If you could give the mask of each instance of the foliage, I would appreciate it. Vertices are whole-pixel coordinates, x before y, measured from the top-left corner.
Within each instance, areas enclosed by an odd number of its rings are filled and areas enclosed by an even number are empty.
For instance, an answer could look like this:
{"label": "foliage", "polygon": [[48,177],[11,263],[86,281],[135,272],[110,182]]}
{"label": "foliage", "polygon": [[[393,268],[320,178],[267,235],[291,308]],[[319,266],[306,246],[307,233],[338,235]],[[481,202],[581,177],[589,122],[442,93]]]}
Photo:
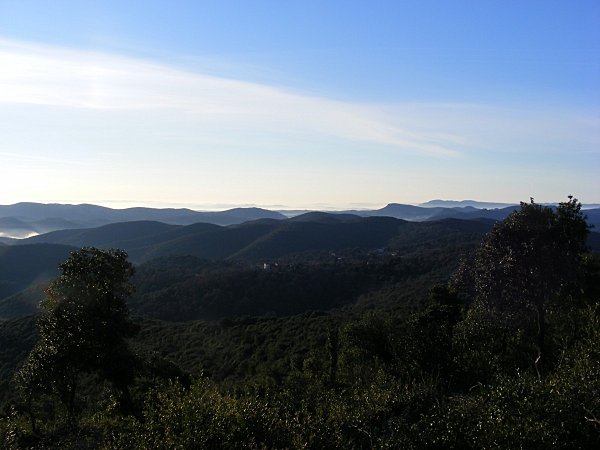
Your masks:
{"label": "foliage", "polygon": [[547,315],[552,308],[568,309],[581,299],[582,282],[586,275],[584,260],[589,253],[585,244],[589,228],[581,211],[581,204],[570,196],[568,201],[560,204],[556,210],[534,203],[521,203],[521,209],[512,213],[507,219],[496,225],[484,240],[471,265],[463,267],[461,283],[488,312],[513,333],[535,334],[536,338],[532,343],[536,368],[548,364],[547,331]]}
{"label": "foliage", "polygon": [[[140,333],[132,337],[133,326],[122,308],[104,317],[115,322],[120,339],[112,341],[106,336],[95,299],[118,298],[114,305],[123,305],[130,288],[127,275],[112,274],[109,282],[88,267],[86,258],[80,259],[67,278],[53,282],[39,328],[40,338],[24,367],[35,367],[26,379],[36,402],[7,403],[0,417],[0,442],[7,448],[252,448],[561,449],[599,448],[600,442],[600,260],[585,249],[585,228],[578,202],[572,199],[554,210],[528,203],[491,231],[470,265],[462,264],[455,278],[461,283],[435,284],[447,277],[457,258],[455,247],[426,249],[425,242],[414,255],[352,251],[291,257],[268,270],[247,264],[203,261],[193,257],[161,259],[141,267],[136,282],[140,291],[131,303],[137,310],[150,312],[161,306],[176,322],[136,318]],[[0,323],[0,343],[17,347],[19,333],[26,337],[18,351],[0,352],[1,358],[20,358],[35,339],[30,320]],[[71,377],[77,380],[77,392],[90,406],[78,409],[79,422],[67,426],[56,403],[61,384]],[[123,389],[115,382],[120,379],[130,392],[131,408],[123,408]],[[115,362],[134,371],[114,374],[104,370]],[[220,320],[188,320],[200,311]],[[544,367],[539,364],[540,341],[544,347]],[[2,360],[4,374],[13,367]],[[29,420],[32,409],[39,421]],[[545,328],[542,342],[538,326]]]}
{"label": "foliage", "polygon": [[546,307],[549,303],[572,293],[581,276],[580,270],[583,256],[586,250],[587,225],[581,210],[581,204],[571,197],[568,202],[561,203],[555,211],[548,207],[533,203],[522,203],[520,211],[515,211],[503,222],[496,225],[486,238],[477,254],[473,271],[473,288],[478,299],[492,307],[513,312],[515,308],[519,310],[531,306],[537,309]]}
{"label": "foliage", "polygon": [[23,390],[33,418],[32,402],[41,394],[56,395],[66,408],[68,419],[74,419],[77,391],[83,374],[90,373],[110,382],[122,393],[124,402],[128,401],[128,387],[133,378],[132,364],[133,358],[124,339],[134,335],[136,328],[129,317],[125,299],[133,292],[129,279],[133,273],[133,268],[127,260],[127,254],[119,250],[103,251],[88,247],[71,254],[67,261],[59,266],[62,273],[47,289],[47,297],[42,306],[43,311],[38,320],[38,340],[16,377],[20,386]]}
{"label": "foliage", "polygon": [[600,316],[596,307],[586,311],[586,337],[572,348],[564,349],[558,369],[544,378],[538,378],[535,373],[518,371],[512,375],[501,374],[494,380],[476,387],[468,393],[449,397],[447,403],[438,405],[430,412],[431,416],[426,420],[431,421],[430,435],[432,447],[437,448],[543,449],[547,448],[566,449],[581,449],[596,448],[600,442],[600,423],[596,420],[600,409],[600,350]]}
{"label": "foliage", "polygon": [[268,266],[226,262],[211,262],[191,257],[174,257],[154,260],[139,267],[133,281],[137,289],[129,304],[132,312],[147,318],[174,321],[229,318],[243,316],[283,316],[301,314],[307,311],[328,311],[348,306],[367,307],[395,307],[399,304],[418,301],[423,292],[431,283],[445,280],[457,265],[456,248],[443,248],[426,254],[404,255],[387,252],[346,252],[304,255],[306,259],[285,260],[270,262]]}

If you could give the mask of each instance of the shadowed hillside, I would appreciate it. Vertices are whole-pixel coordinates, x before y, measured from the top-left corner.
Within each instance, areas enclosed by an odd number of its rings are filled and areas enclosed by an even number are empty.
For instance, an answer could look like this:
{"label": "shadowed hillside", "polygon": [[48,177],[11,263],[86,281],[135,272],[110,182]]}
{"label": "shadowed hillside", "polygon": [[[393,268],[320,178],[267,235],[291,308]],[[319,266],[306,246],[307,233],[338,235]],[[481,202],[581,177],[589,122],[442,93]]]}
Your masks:
{"label": "shadowed hillside", "polygon": [[193,211],[189,209],[175,209],[171,208],[161,209],[140,207],[121,209],[115,209],[87,204],[76,205],[60,204],[19,203],[12,205],[0,205],[0,236],[21,238],[33,235],[46,233],[57,230],[91,228],[113,223],[137,221],[156,221],[170,224],[187,225],[199,222],[203,222],[224,225],[237,224],[252,220],[265,219],[282,219],[286,218],[280,213],[259,208],[236,208],[224,211]]}
{"label": "shadowed hillside", "polygon": [[48,281],[56,276],[58,264],[63,262],[74,248],[69,246],[50,244],[38,244],[34,245],[0,246],[0,299],[16,293],[31,286]]}
{"label": "shadowed hillside", "polygon": [[352,215],[343,215],[320,213],[309,214],[286,220],[260,220],[226,227],[203,223],[184,226],[168,225],[156,222],[131,222],[106,225],[95,229],[61,230],[20,241],[24,243],[49,243],[78,246],[93,246],[101,248],[121,248],[127,251],[134,262],[141,262],[162,256],[177,255],[189,255],[214,260],[229,259],[255,261],[279,258],[295,253],[314,251],[332,251],[349,248],[365,249],[414,247],[419,241],[426,247],[430,241],[435,246],[443,245],[445,240],[460,241],[478,239],[491,228],[492,221],[473,221],[449,220],[417,223],[386,217],[371,217],[363,218]]}

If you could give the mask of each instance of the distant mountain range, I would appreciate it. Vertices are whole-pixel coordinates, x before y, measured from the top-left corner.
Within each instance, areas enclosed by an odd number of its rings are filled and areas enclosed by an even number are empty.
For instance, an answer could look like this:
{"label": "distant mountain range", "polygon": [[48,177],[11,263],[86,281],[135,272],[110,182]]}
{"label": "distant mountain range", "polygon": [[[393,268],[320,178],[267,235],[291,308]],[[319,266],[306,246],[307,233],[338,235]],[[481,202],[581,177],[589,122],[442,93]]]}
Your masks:
{"label": "distant mountain range", "polygon": [[[313,211],[274,211],[258,208],[238,208],[217,212],[195,211],[188,209],[166,209],[144,208],[113,209],[89,204],[76,205],[56,204],[19,203],[12,205],[0,205],[0,243],[13,244],[12,239],[21,239],[60,230],[75,230],[88,229],[116,223],[150,221],[173,225],[187,225],[201,223],[225,226],[266,219],[279,220],[301,216],[305,221],[312,217],[305,214],[320,214]],[[329,221],[333,215],[367,217],[390,217],[411,221],[422,221],[437,220],[445,218],[502,220],[520,206],[467,200],[460,201],[440,200],[433,200],[419,206],[391,203],[381,209],[337,211],[329,212]],[[589,223],[600,228],[600,208],[585,210]]]}
{"label": "distant mountain range", "polygon": [[[510,203],[486,202],[471,200],[459,200],[461,201],[436,199],[423,203],[419,204],[419,206],[426,207],[442,207],[446,208],[469,207],[480,209],[499,209],[519,205],[519,203]],[[583,204],[581,209],[593,209],[600,208],[600,204]],[[544,205],[551,206],[558,206],[558,203],[543,203]]]}
{"label": "distant mountain range", "polygon": [[481,209],[470,206],[460,207],[426,207],[392,203],[378,210],[366,211],[353,211],[353,213],[366,217],[381,216],[392,217],[412,221],[417,221],[438,220],[444,218],[456,218],[469,219],[484,218],[496,220],[501,220],[508,216],[511,212],[519,208],[517,205],[513,205],[499,209]]}
{"label": "distant mountain range", "polygon": [[[432,206],[426,207],[392,203],[378,210],[364,210],[342,211],[337,214],[351,214],[363,217],[391,217],[411,221],[425,221],[438,220],[446,218],[451,218],[468,220],[477,219],[488,219],[496,221],[503,220],[512,212],[519,209],[520,205],[512,205],[501,208],[485,209],[487,208],[477,208],[473,206],[453,207],[448,207]],[[600,208],[584,210],[588,223],[596,229],[600,228]],[[556,206],[549,205],[551,208]]]}
{"label": "distant mountain range", "polygon": [[0,205],[0,237],[11,238],[23,238],[52,231],[68,229],[91,228],[113,223],[148,220],[178,225],[187,225],[201,222],[222,225],[228,225],[242,223],[247,221],[267,218],[276,219],[286,219],[284,215],[278,212],[257,208],[238,208],[216,212],[203,212],[186,209],[160,209],[139,207],[123,209],[115,209],[87,204],[76,205],[60,204],[19,203],[12,205]]}

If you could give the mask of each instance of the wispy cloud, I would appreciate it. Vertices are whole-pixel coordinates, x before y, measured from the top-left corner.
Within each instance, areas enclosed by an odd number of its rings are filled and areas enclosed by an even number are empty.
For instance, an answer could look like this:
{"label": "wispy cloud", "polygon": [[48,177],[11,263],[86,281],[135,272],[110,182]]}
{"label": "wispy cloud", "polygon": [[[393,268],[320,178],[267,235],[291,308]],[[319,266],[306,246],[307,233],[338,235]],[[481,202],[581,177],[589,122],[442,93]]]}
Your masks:
{"label": "wispy cloud", "polygon": [[383,145],[411,153],[450,157],[459,155],[460,138],[452,135],[418,131],[403,126],[401,118],[392,115],[375,106],[300,94],[287,89],[188,71],[162,64],[114,55],[44,46],[4,39],[0,39],[0,103],[52,106],[99,111],[162,111],[199,124],[217,123],[267,131],[286,131],[331,136],[351,141]]}
{"label": "wispy cloud", "polygon": [[307,206],[323,208],[355,202],[422,201],[439,197],[473,197],[473,185],[482,198],[513,201],[543,190],[549,201],[571,191],[591,202],[599,192],[595,170],[600,156],[600,123],[598,111],[530,104],[406,103],[370,104],[307,95],[284,88],[232,79],[147,61],[108,54],[58,48],[0,39],[0,190],[5,202],[21,200],[91,202],[109,199],[133,198],[147,204],[171,205],[177,202],[213,209],[217,205],[281,203],[300,208]]}

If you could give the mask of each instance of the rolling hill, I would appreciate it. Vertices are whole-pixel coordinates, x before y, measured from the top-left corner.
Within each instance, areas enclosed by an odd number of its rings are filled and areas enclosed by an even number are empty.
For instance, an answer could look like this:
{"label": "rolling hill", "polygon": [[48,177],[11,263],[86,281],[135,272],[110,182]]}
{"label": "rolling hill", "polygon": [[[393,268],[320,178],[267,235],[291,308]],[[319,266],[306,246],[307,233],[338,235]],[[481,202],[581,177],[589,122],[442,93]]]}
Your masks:
{"label": "rolling hill", "polygon": [[52,244],[39,244],[35,245],[0,246],[0,299],[10,296],[31,286],[46,282],[58,275],[57,266],[64,261],[74,248],[69,246]]}
{"label": "rolling hill", "polygon": [[174,256],[189,256],[207,260],[241,262],[252,264],[283,260],[304,260],[306,255],[317,254],[328,255],[332,252],[350,251],[359,252],[384,251],[407,255],[453,246],[475,245],[493,224],[489,221],[444,220],[436,222],[412,222],[386,217],[366,217],[318,213],[309,214],[286,221],[263,219],[236,225],[224,226],[202,223],[185,226],[146,221],[111,224],[92,229],[62,230],[22,240],[19,245],[5,245],[0,247],[0,318],[9,318],[35,312],[45,284],[57,274],[56,268],[75,247],[92,246],[102,248],[121,248],[128,252],[132,261],[138,265],[158,258]]}
{"label": "rolling hill", "polygon": [[136,208],[116,209],[87,204],[76,205],[60,204],[19,203],[12,205],[0,205],[0,236],[21,238],[37,234],[41,234],[56,230],[71,229],[91,228],[113,223],[136,221],[156,221],[170,224],[187,225],[200,222],[228,225],[242,223],[249,220],[268,219],[282,219],[286,217],[280,213],[259,208],[236,208],[224,211],[195,211],[188,209],[175,209],[171,208],[163,209],[135,207]]}
{"label": "rolling hill", "polygon": [[360,217],[353,215],[344,215],[320,213],[310,213],[287,220],[259,220],[236,225],[224,226],[202,223],[185,226],[171,225],[150,221],[117,223],[91,229],[62,230],[22,240],[23,244],[40,243],[68,245],[77,247],[92,246],[103,248],[122,248],[128,252],[132,261],[138,263],[159,257],[173,255],[189,255],[212,260],[232,259],[237,260],[256,261],[280,258],[291,254],[315,251],[332,251],[349,248],[366,249],[411,246],[417,241],[427,245],[427,241],[438,242],[451,236],[453,241],[479,239],[490,229],[493,222],[485,221],[444,220],[436,222],[410,222],[389,217]]}
{"label": "rolling hill", "polygon": [[[474,207],[470,205],[446,207],[440,206],[432,206],[439,203],[432,202],[430,206],[415,206],[391,203],[380,209],[374,210],[360,210],[344,211],[339,213],[346,214],[351,214],[366,217],[376,217],[383,216],[412,221],[425,221],[438,220],[448,218],[452,218],[469,220],[474,219],[490,219],[496,221],[503,220],[512,212],[519,209],[519,205],[511,205],[499,208],[490,208],[490,209]],[[583,210],[588,222],[593,228],[600,228],[600,208],[591,208]]]}
{"label": "rolling hill", "polygon": [[[286,220],[263,219],[230,226],[200,223],[185,226],[146,221],[117,223],[89,229],[61,230],[21,240],[18,245],[0,245],[0,320],[33,313],[42,295],[45,284],[57,274],[56,268],[75,247],[90,246],[105,248],[120,248],[128,251],[131,261],[138,265],[167,257],[190,257],[210,261],[228,261],[257,267],[263,263],[282,262],[286,264],[311,260],[330,260],[333,253],[336,258],[368,253],[411,258],[428,257],[445,250],[444,265],[448,264],[450,253],[455,258],[462,251],[478,244],[495,223],[493,219],[462,219],[450,218],[420,222],[413,222],[387,217],[364,217],[348,214],[333,214],[312,212]],[[590,233],[589,244],[596,252],[600,252],[600,233]]]}
{"label": "rolling hill", "polygon": [[[395,203],[391,203],[380,209],[339,211],[326,213],[314,211],[283,211],[286,215],[281,212],[255,208],[236,208],[224,211],[212,212],[193,211],[189,209],[168,209],[140,208],[115,209],[85,204],[79,205],[24,203],[9,205],[0,205],[0,242],[11,243],[10,238],[22,239],[33,235],[44,234],[52,231],[91,228],[111,224],[127,222],[160,222],[173,225],[190,225],[196,223],[207,223],[225,226],[260,220],[283,220],[289,217],[304,221],[334,221],[333,214],[342,217],[345,222],[354,216],[363,217],[390,217],[411,221],[439,220],[445,218],[476,219],[482,218],[501,220],[519,206],[469,201],[456,202],[436,200],[418,206]],[[600,208],[585,209],[590,224],[600,227]]]}

